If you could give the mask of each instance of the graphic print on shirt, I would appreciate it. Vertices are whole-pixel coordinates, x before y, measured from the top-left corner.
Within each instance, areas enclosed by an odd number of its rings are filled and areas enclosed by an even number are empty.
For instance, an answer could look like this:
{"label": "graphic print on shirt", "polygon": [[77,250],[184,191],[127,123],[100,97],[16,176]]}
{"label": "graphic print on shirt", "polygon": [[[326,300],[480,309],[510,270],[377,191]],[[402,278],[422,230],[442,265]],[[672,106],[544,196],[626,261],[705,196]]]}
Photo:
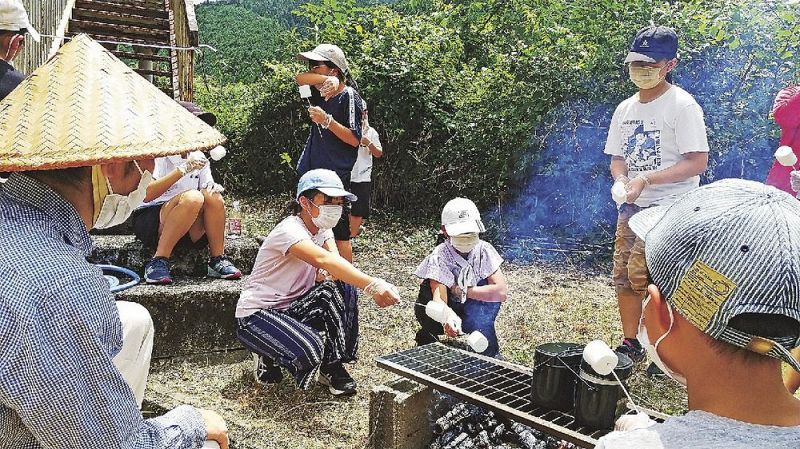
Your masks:
{"label": "graphic print on shirt", "polygon": [[629,172],[643,172],[656,170],[660,168],[662,160],[661,141],[661,130],[656,129],[645,131],[643,120],[631,120],[623,122],[621,132],[623,152]]}

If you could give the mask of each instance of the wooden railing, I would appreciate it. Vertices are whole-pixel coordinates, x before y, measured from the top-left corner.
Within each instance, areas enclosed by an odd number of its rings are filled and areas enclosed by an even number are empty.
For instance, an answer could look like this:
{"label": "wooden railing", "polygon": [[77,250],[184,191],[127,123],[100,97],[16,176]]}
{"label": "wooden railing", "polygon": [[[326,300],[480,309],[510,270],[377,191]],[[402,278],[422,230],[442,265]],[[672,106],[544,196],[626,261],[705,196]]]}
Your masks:
{"label": "wooden railing", "polygon": [[[60,27],[68,21],[70,12],[74,4],[74,0],[23,0],[23,4],[28,12],[31,23],[42,35],[63,36],[64,29]],[[58,48],[61,42],[54,42],[54,38],[42,36],[41,42],[36,42],[29,38],[27,39],[23,53],[19,55],[15,61],[16,68],[27,75],[46,61],[53,47]],[[64,19],[66,14],[66,22]]]}
{"label": "wooden railing", "polygon": [[[179,48],[195,48],[199,43],[199,31],[192,0],[169,0],[172,37],[172,45]],[[174,97],[179,100],[188,101],[193,101],[194,55],[194,50],[174,49],[171,52],[171,61],[172,65]]]}

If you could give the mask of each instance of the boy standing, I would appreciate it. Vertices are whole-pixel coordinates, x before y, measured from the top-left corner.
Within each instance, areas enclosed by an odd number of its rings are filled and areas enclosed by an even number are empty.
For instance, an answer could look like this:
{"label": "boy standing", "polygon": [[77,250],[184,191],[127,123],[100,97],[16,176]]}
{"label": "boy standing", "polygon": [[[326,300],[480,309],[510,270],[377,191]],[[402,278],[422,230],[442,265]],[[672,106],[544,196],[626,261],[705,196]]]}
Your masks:
{"label": "boy standing", "polygon": [[651,206],[669,204],[677,197],[699,185],[699,176],[707,167],[709,150],[702,110],[690,94],[668,81],[668,76],[677,64],[678,38],[672,29],[661,26],[650,26],[638,31],[625,61],[629,66],[630,79],[640,89],[636,94],[622,102],[614,112],[604,153],[611,155],[610,171],[615,183],[623,186],[627,196],[619,208],[615,243],[613,275],[622,325],[624,340],[617,350],[637,362],[643,360],[645,353],[640,343],[636,338],[637,326],[647,283],[644,267],[643,243],[637,239],[627,221],[638,212]]}
{"label": "boy standing", "polygon": [[373,157],[380,158],[383,154],[383,149],[377,131],[369,125],[367,105],[363,101],[362,130],[362,136],[356,162],[351,172],[351,190],[358,198],[352,205],[350,220],[350,237],[354,238],[360,234],[363,220],[369,218],[371,189],[371,177],[373,162]]}

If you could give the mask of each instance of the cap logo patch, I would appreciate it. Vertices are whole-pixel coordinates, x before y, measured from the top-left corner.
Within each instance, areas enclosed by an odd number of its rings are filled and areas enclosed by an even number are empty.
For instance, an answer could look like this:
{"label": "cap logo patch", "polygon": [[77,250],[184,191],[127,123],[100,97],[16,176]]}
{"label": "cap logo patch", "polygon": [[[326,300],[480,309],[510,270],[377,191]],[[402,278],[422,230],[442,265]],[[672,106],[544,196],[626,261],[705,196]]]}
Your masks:
{"label": "cap logo patch", "polygon": [[460,210],[458,217],[459,219],[463,219],[468,218],[469,214],[470,213],[466,210],[462,210],[461,212]]}
{"label": "cap logo patch", "polygon": [[731,295],[736,287],[735,283],[700,260],[696,260],[682,278],[672,299],[675,305],[682,311],[684,316],[694,325],[700,329],[705,330],[722,305]]}
{"label": "cap logo patch", "polygon": [[645,39],[641,42],[640,47],[643,48],[649,48],[649,43],[647,39]]}

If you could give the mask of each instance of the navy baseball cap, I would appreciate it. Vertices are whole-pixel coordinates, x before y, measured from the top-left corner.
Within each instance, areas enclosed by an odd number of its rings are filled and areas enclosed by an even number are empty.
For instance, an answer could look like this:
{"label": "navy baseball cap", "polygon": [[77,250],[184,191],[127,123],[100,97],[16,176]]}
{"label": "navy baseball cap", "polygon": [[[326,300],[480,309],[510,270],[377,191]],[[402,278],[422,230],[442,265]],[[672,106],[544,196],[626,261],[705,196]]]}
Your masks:
{"label": "navy baseball cap", "polygon": [[663,60],[669,60],[677,58],[678,40],[676,33],[670,27],[651,25],[640,30],[636,35],[624,63],[640,61],[654,63]]}

